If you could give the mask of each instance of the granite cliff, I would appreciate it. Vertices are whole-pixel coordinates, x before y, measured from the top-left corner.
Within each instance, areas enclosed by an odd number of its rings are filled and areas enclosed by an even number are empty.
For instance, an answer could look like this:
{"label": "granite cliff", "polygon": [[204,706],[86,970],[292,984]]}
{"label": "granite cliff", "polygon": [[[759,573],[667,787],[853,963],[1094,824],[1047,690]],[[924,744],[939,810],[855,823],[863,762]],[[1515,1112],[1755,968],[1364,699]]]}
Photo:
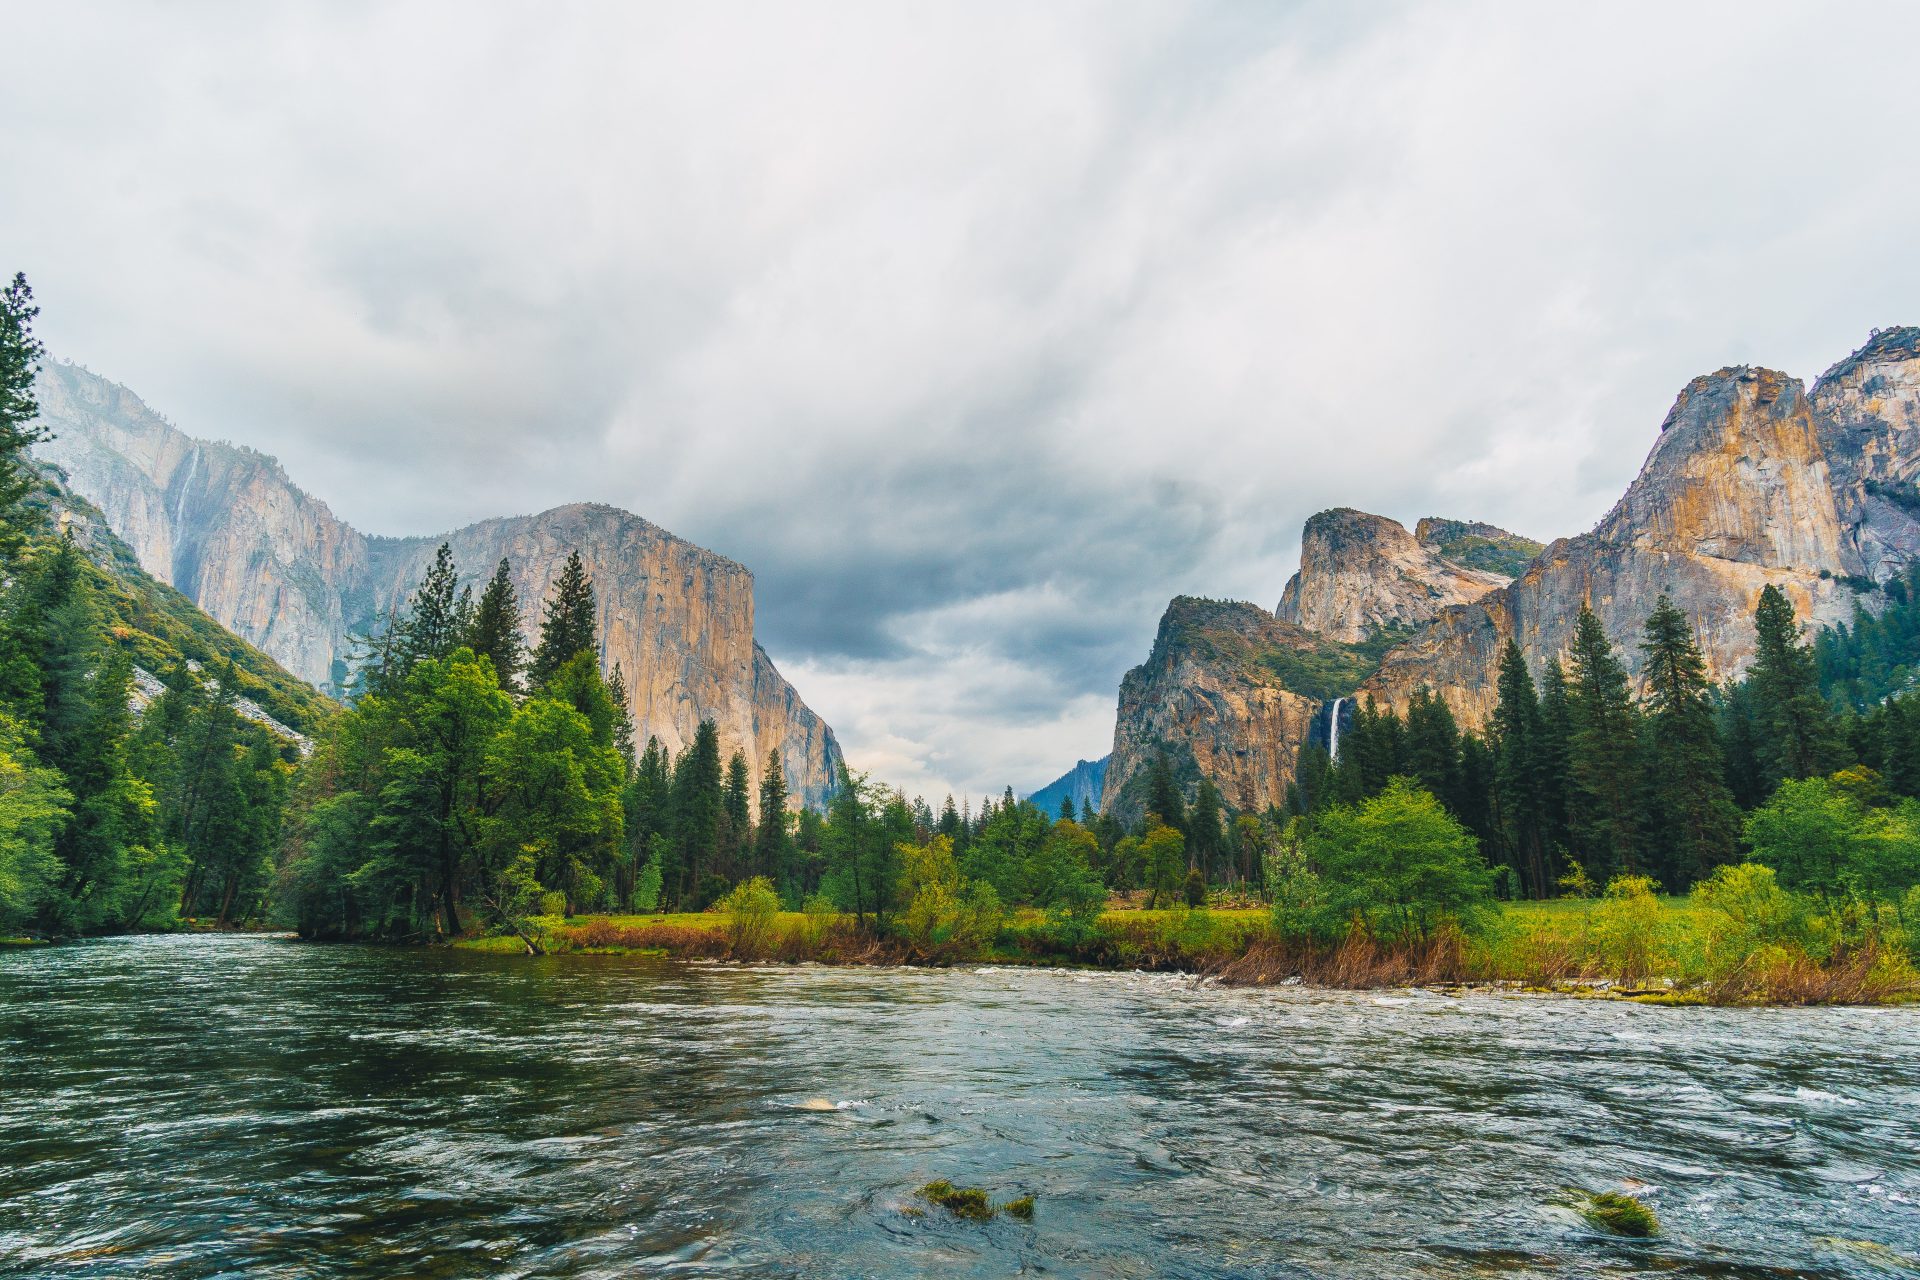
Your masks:
{"label": "granite cliff", "polygon": [[[1696,378],[1681,392],[1636,480],[1592,532],[1552,543],[1514,582],[1469,604],[1446,609],[1418,634],[1386,655],[1380,671],[1359,692],[1401,709],[1418,686],[1427,685],[1447,701],[1465,724],[1479,727],[1494,710],[1497,655],[1512,636],[1537,668],[1566,648],[1580,606],[1590,605],[1636,674],[1639,632],[1658,595],[1666,593],[1691,617],[1713,680],[1742,674],[1753,656],[1752,611],[1763,588],[1773,584],[1786,593],[1803,619],[1818,626],[1847,620],[1870,567],[1861,544],[1875,548],[1875,568],[1885,577],[1905,561],[1887,546],[1906,532],[1890,518],[1869,524],[1886,506],[1866,490],[1870,475],[1891,474],[1896,464],[1884,454],[1877,463],[1839,437],[1841,429],[1798,380],[1776,371],[1742,366]],[[1877,372],[1854,385],[1885,378]]]}
{"label": "granite cliff", "polygon": [[74,365],[45,367],[36,388],[44,419],[57,435],[38,452],[64,469],[153,576],[174,586],[206,613],[312,684],[337,690],[346,678],[351,635],[371,628],[403,603],[442,541],[450,543],[464,576],[483,581],[502,556],[509,558],[530,636],[537,625],[538,609],[571,550],[578,549],[599,593],[602,665],[620,665],[628,681],[637,733],[678,751],[703,718],[716,720],[724,748],[745,750],[757,778],[770,750],[778,748],[795,803],[822,804],[831,790],[841,756],[832,732],[801,700],[754,639],[753,577],[746,568],[615,507],[578,503],[533,515],[498,518],[432,537],[387,538],[362,535],[292,483],[274,459],[246,448],[195,439],[174,428],[129,391]]}
{"label": "granite cliff", "polygon": [[1435,616],[1445,606],[1470,602],[1509,581],[1509,576],[1449,559],[1438,544],[1444,536],[1462,543],[1474,535],[1484,547],[1516,537],[1494,527],[1452,521],[1422,520],[1418,537],[1390,519],[1346,507],[1316,513],[1306,523],[1302,537],[1300,569],[1288,580],[1274,616],[1340,642],[1356,643],[1384,630],[1408,629]]}
{"label": "granite cliff", "polygon": [[1128,823],[1140,817],[1146,772],[1159,750],[1168,749],[1178,777],[1189,786],[1201,775],[1213,779],[1228,804],[1242,811],[1260,811],[1282,802],[1294,772],[1299,743],[1305,742],[1321,705],[1321,698],[1293,691],[1282,673],[1291,661],[1318,651],[1321,639],[1251,603],[1178,597],[1165,610],[1149,660],[1127,673],[1121,686],[1113,747],[1105,775],[1103,810]]}
{"label": "granite cliff", "polygon": [[1079,813],[1084,805],[1089,805],[1097,812],[1101,811],[1104,801],[1104,781],[1109,759],[1104,757],[1096,761],[1081,760],[1064,775],[1028,796],[1028,800],[1050,816],[1058,813],[1062,800],[1070,801],[1075,813]]}
{"label": "granite cliff", "polygon": [[1497,660],[1508,637],[1516,639],[1537,671],[1565,648],[1581,605],[1593,607],[1630,668],[1638,672],[1640,629],[1659,594],[1666,593],[1692,618],[1713,679],[1737,677],[1753,659],[1752,610],[1766,585],[1780,587],[1810,627],[1846,621],[1857,603],[1874,608],[1874,588],[1920,557],[1920,327],[1881,331],[1807,390],[1799,380],[1765,368],[1731,367],[1695,379],[1681,391],[1634,483],[1592,531],[1541,547],[1489,525],[1423,519],[1412,535],[1392,521],[1343,508],[1314,516],[1303,535],[1301,570],[1288,582],[1276,617],[1253,605],[1176,599],[1163,619],[1152,657],[1123,681],[1106,789],[1108,807],[1130,817],[1128,784],[1163,746],[1191,780],[1204,772],[1235,808],[1262,808],[1284,795],[1301,745],[1325,731],[1326,703],[1349,693],[1401,710],[1423,684],[1445,699],[1467,727],[1483,725],[1494,707]]}

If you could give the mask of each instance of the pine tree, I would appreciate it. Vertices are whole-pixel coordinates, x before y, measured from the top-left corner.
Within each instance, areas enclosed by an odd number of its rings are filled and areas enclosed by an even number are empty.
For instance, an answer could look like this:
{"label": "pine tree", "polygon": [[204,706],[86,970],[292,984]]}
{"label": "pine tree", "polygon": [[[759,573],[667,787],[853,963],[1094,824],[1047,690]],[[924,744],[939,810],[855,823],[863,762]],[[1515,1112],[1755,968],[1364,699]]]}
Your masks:
{"label": "pine tree", "polygon": [[1639,726],[1626,672],[1595,613],[1584,605],[1575,623],[1569,683],[1571,717],[1570,772],[1573,783],[1571,825],[1582,862],[1600,878],[1642,870],[1640,806],[1641,762],[1639,748]]}
{"label": "pine tree", "polygon": [[723,859],[730,877],[743,878],[745,857],[750,847],[752,792],[749,767],[743,752],[736,749],[729,758],[723,791],[724,837]]}
{"label": "pine tree", "polygon": [[1542,832],[1550,868],[1562,862],[1573,843],[1569,823],[1569,795],[1572,787],[1570,767],[1573,720],[1565,670],[1557,656],[1547,662],[1540,684],[1539,709],[1540,726],[1536,756],[1537,786],[1541,804]]}
{"label": "pine tree", "polygon": [[44,353],[44,345],[32,334],[32,323],[39,312],[24,274],[17,274],[0,295],[0,564],[13,559],[23,542],[19,505],[34,483],[28,454],[31,446],[50,438],[50,433],[36,421],[39,412],[32,385]]}
{"label": "pine tree", "polygon": [[1409,703],[1405,724],[1406,758],[1407,772],[1457,817],[1461,817],[1460,734],[1449,706],[1423,685],[1414,691]]}
{"label": "pine tree", "polygon": [[616,660],[608,686],[608,693],[616,713],[613,734],[613,742],[631,773],[635,763],[634,728],[631,709],[631,699],[621,665]]}
{"label": "pine tree", "polygon": [[[758,801],[759,819],[755,835],[755,871],[772,879],[789,896],[793,895],[794,872],[787,806],[787,785],[780,753],[777,748],[770,750],[760,785]],[[952,802],[949,796],[945,814],[952,815]]]}
{"label": "pine tree", "polygon": [[1157,816],[1163,823],[1178,832],[1184,833],[1186,823],[1185,806],[1179,789],[1174,779],[1172,764],[1167,752],[1163,748],[1156,755],[1151,767],[1146,811],[1150,815]]}
{"label": "pine tree", "polygon": [[1793,606],[1775,586],[1764,588],[1755,611],[1756,653],[1749,679],[1758,737],[1757,744],[1769,791],[1779,781],[1824,775],[1843,764],[1835,716],[1820,692],[1817,668],[1811,647],[1800,644]]}
{"label": "pine tree", "polygon": [[597,649],[597,602],[593,586],[585,571],[578,550],[571,553],[556,584],[553,596],[547,603],[529,673],[534,688],[542,687],[574,656]]}
{"label": "pine tree", "polygon": [[703,909],[707,904],[704,898],[707,878],[714,873],[723,808],[723,772],[717,728],[712,720],[702,720],[697,728],[694,742],[684,749],[675,763],[672,792],[676,823],[675,840],[680,883],[671,887],[673,902],[686,909]]}
{"label": "pine tree", "polygon": [[449,545],[443,542],[438,548],[433,561],[413,596],[398,628],[397,648],[402,671],[410,670],[420,662],[443,659],[464,641],[471,619],[470,599],[458,595],[458,572]]}
{"label": "pine tree", "polygon": [[1194,806],[1188,818],[1188,849],[1190,866],[1200,871],[1206,883],[1213,881],[1224,849],[1220,795],[1211,780],[1203,777],[1199,783]]}
{"label": "pine tree", "polygon": [[464,642],[475,654],[491,661],[501,688],[512,694],[520,693],[519,678],[526,656],[520,630],[521,620],[517,596],[511,580],[509,560],[502,558],[474,609]]}
{"label": "pine tree", "polygon": [[1648,692],[1647,756],[1655,840],[1651,844],[1661,858],[1661,881],[1676,891],[1734,857],[1741,819],[1727,788],[1704,662],[1686,616],[1662,593],[1646,622],[1642,648]]}
{"label": "pine tree", "polygon": [[1495,798],[1509,864],[1519,873],[1528,897],[1543,898],[1551,891],[1542,788],[1542,716],[1535,684],[1517,643],[1509,637],[1503,650],[1498,679],[1498,704],[1493,718]]}

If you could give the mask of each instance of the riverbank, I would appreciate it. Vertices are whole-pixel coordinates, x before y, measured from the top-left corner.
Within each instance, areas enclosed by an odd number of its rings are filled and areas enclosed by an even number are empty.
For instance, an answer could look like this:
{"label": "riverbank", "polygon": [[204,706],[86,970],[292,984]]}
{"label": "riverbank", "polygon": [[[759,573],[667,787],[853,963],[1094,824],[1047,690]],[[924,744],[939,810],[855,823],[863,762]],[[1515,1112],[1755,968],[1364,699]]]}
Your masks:
{"label": "riverbank", "polygon": [[[1834,938],[1820,955],[1687,899],[1648,898],[1625,904],[1592,898],[1504,904],[1471,935],[1447,929],[1415,944],[1393,944],[1356,931],[1337,941],[1283,937],[1262,908],[1108,910],[1076,937],[1066,937],[1038,912],[1016,913],[986,942],[921,945],[861,927],[851,916],[784,912],[745,921],[723,912],[537,918],[530,927],[542,949],[550,953],[661,954],[683,959],[842,965],[1039,965],[1191,973],[1241,987],[1299,983],[1338,989],[1491,987],[1668,1004],[1760,1005],[1897,1004],[1920,1001],[1920,975],[1897,934],[1868,932],[1853,942]],[[463,939],[453,945],[464,949],[524,954],[528,944],[515,934]]]}

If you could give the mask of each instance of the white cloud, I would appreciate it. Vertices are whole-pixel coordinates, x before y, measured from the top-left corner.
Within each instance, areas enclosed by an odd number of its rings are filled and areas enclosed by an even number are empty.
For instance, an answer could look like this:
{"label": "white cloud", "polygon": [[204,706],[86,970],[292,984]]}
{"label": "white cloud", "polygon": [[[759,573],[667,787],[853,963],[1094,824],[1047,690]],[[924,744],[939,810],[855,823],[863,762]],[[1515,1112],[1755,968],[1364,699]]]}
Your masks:
{"label": "white cloud", "polygon": [[1728,362],[1763,361],[1809,378],[1879,325],[1915,320],[1920,179],[1901,138],[1920,11],[1905,5],[1402,5],[566,5],[529,9],[316,3],[305,6],[12,6],[0,106],[0,239],[37,284],[54,350],[128,383],[188,429],[262,447],[345,516],[376,532],[418,532],[583,497],[618,502],[756,569],[763,639],[862,766],[928,792],[1032,787],[1105,746],[1114,688],[1175,591],[1276,600],[1305,515],[1328,505],[1491,519],[1540,537],[1575,532],[1599,515],[1632,474],[1685,379]]}

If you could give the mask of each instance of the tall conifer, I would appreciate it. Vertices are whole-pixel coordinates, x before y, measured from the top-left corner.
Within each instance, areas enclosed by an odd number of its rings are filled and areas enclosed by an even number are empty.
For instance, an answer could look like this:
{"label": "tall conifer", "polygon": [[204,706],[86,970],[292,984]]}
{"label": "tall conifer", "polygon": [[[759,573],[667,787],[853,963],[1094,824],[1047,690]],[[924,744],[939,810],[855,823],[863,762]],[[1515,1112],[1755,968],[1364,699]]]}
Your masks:
{"label": "tall conifer", "polygon": [[1724,768],[1703,660],[1686,616],[1662,593],[1647,620],[1642,645],[1648,696],[1648,766],[1655,839],[1652,844],[1663,882],[1676,891],[1713,868],[1733,859],[1741,820],[1725,782]]}
{"label": "tall conifer", "polygon": [[1571,826],[1583,863],[1600,878],[1642,870],[1639,723],[1625,670],[1595,613],[1584,604],[1576,621],[1569,676],[1569,698],[1571,714],[1570,772],[1573,783]]}
{"label": "tall conifer", "polygon": [[592,583],[586,574],[579,552],[571,552],[544,612],[539,638],[530,667],[530,678],[535,687],[542,687],[574,656],[597,649],[597,601]]}
{"label": "tall conifer", "polygon": [[1756,654],[1749,680],[1757,729],[1757,745],[1769,790],[1780,781],[1822,775],[1840,766],[1842,753],[1834,713],[1821,695],[1812,647],[1798,642],[1798,627],[1793,607],[1779,589],[1769,584],[1762,592],[1755,612]]}
{"label": "tall conifer", "polygon": [[525,646],[521,636],[521,617],[516,593],[511,580],[509,560],[502,558],[482,593],[474,610],[465,643],[475,654],[491,660],[501,688],[510,693],[520,693],[519,676],[525,661]]}

